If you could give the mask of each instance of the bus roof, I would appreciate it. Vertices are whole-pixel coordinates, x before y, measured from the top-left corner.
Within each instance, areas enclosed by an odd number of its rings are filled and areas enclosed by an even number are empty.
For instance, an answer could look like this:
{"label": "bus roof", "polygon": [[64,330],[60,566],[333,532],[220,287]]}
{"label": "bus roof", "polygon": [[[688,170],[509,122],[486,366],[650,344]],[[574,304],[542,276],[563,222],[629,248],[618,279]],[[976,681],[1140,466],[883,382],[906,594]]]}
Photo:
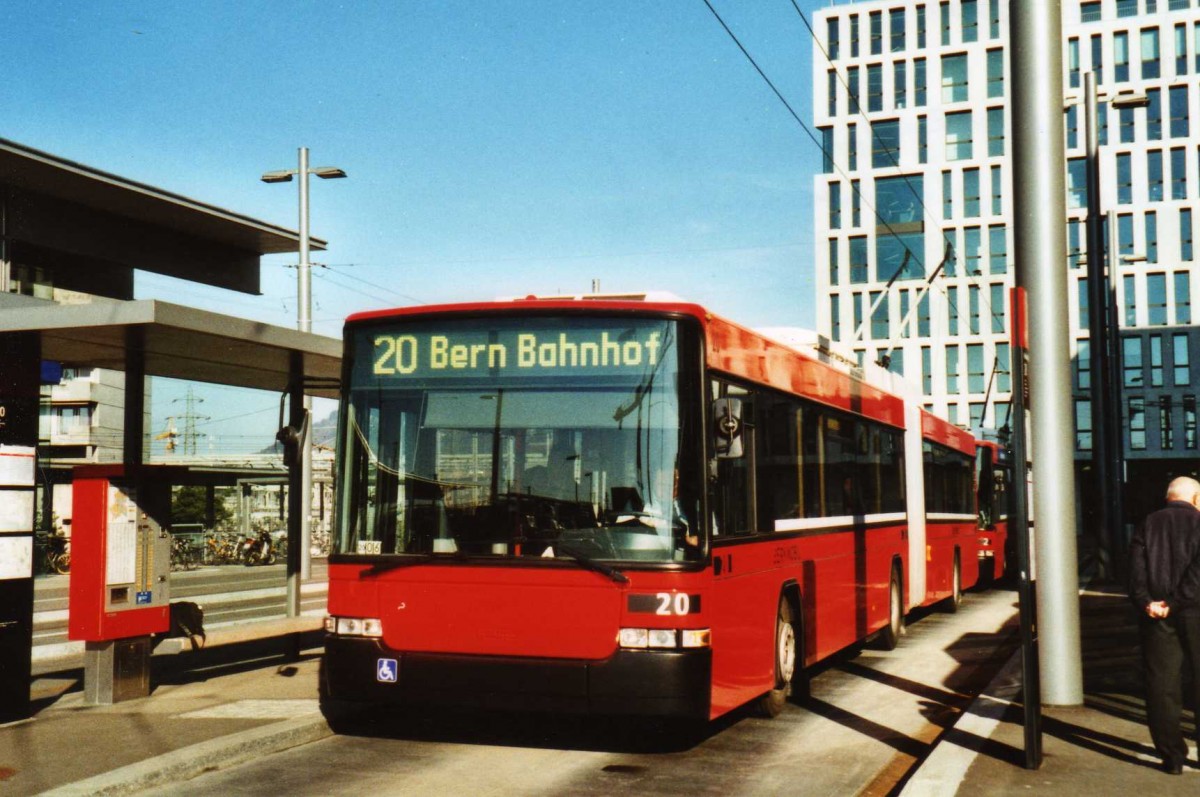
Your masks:
{"label": "bus roof", "polygon": [[923,409],[921,415],[922,438],[944,445],[968,455],[974,456],[976,441],[971,433]]}

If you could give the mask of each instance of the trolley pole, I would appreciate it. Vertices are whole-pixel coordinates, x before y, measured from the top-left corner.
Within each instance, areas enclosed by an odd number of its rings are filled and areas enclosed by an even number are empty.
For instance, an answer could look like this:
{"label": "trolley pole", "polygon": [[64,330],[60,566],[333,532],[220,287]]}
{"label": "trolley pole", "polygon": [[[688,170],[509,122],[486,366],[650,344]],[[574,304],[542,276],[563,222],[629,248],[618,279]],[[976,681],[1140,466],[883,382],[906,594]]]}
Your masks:
{"label": "trolley pole", "polygon": [[[1029,338],[1029,397],[1030,439],[1037,442],[1030,461],[1037,463],[1032,495],[1036,518],[1037,616],[1043,627],[1038,634],[1042,701],[1054,705],[1082,704],[1082,669],[1080,645],[1074,469],[1074,422],[1072,408],[1066,273],[1063,260],[1066,251],[1061,32],[1061,3],[1056,0],[1014,0],[1011,7],[1013,187],[1016,289],[1025,293],[1028,304],[1028,328],[1038,332]],[[1026,693],[1027,702],[1039,696]]]}

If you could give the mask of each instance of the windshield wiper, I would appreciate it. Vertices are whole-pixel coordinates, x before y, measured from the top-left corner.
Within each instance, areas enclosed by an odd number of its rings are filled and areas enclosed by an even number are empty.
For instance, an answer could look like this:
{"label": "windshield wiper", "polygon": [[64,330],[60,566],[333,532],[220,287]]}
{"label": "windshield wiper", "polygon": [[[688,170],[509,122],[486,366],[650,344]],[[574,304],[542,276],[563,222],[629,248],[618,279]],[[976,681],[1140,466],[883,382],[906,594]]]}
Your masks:
{"label": "windshield wiper", "polygon": [[407,555],[402,558],[376,563],[366,570],[360,573],[360,578],[376,576],[394,570],[428,563],[445,559],[462,560],[466,559],[466,554],[460,550],[450,553],[430,553],[415,555]]}
{"label": "windshield wiper", "polygon": [[617,583],[628,583],[628,578],[618,569],[603,562],[594,559],[559,542],[552,545],[556,559],[561,554],[574,561],[584,568],[604,575]]}

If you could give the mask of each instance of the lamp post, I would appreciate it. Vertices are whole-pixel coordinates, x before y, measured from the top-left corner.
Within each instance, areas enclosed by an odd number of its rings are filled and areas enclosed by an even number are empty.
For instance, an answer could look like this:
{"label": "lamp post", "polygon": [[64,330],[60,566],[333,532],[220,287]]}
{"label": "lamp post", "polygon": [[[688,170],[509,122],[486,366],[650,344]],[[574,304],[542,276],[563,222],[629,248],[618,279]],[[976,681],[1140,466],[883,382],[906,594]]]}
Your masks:
{"label": "lamp post", "polygon": [[[1084,74],[1084,90],[1087,181],[1087,275],[1089,314],[1089,339],[1091,366],[1091,409],[1093,433],[1092,461],[1097,500],[1098,560],[1102,577],[1115,575],[1114,556],[1121,531],[1121,491],[1123,480],[1120,451],[1120,383],[1113,377],[1117,373],[1114,364],[1119,354],[1119,336],[1110,281],[1116,279],[1116,261],[1110,256],[1107,274],[1104,253],[1104,234],[1100,195],[1101,191],[1096,83],[1094,72]],[[1108,103],[1115,109],[1144,107],[1150,103],[1145,94],[1123,93],[1111,98]],[[1110,237],[1116,229],[1110,226]],[[1116,252],[1113,244],[1109,253]]]}
{"label": "lamp post", "polygon": [[[298,175],[299,197],[299,243],[297,327],[300,332],[311,333],[311,274],[309,220],[309,174],[324,179],[344,178],[348,175],[337,167],[308,167],[308,147],[298,149],[298,168],[265,172],[260,179],[267,183],[289,182]],[[304,392],[303,403],[306,431],[301,441],[300,518],[298,539],[300,550],[299,578],[311,578],[311,521],[312,453],[308,419],[311,415],[311,398]],[[291,584],[294,575],[289,572],[289,614],[299,614],[299,583]],[[293,388],[303,393],[305,389],[302,381]]]}

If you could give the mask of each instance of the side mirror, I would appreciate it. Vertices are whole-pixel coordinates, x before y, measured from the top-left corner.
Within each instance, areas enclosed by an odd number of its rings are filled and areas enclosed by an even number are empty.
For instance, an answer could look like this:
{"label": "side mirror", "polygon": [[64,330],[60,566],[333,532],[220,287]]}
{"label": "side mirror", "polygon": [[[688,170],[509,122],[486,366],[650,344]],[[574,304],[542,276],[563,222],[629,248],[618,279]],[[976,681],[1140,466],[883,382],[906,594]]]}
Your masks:
{"label": "side mirror", "polygon": [[718,459],[731,459],[743,457],[742,420],[742,400],[734,398],[722,398],[714,401],[712,407],[712,417],[714,425],[715,454]]}

